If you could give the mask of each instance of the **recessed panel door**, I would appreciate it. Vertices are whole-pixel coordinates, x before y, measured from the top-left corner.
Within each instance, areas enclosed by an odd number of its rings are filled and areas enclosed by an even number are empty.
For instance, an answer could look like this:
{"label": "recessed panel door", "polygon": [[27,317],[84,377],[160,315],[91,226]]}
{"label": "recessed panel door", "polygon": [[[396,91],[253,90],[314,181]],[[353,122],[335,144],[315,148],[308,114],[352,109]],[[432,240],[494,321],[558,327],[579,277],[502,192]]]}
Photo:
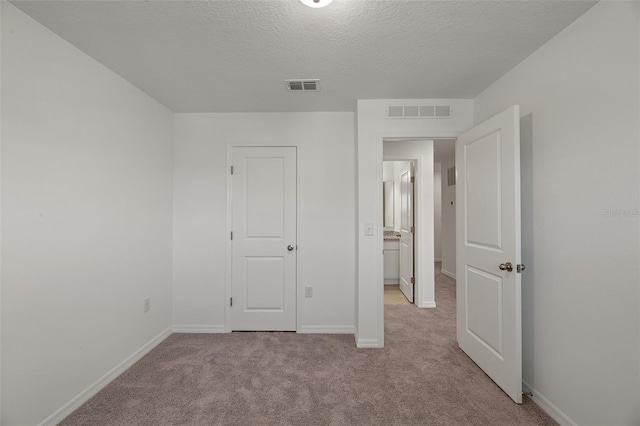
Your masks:
{"label": "recessed panel door", "polygon": [[232,300],[231,304],[232,330],[296,330],[296,147],[233,147],[232,156],[233,172],[232,177]]}
{"label": "recessed panel door", "polygon": [[514,106],[470,130],[458,138],[456,145],[456,167],[458,174],[456,194],[457,202],[457,337],[460,347],[517,403],[522,403],[521,320],[521,278],[519,265],[521,261],[520,218],[519,107]]}
{"label": "recessed panel door", "polygon": [[400,276],[399,285],[401,290],[410,302],[414,303],[414,238],[413,215],[413,185],[412,178],[411,163],[408,161],[401,171],[400,180],[400,199],[401,203],[400,216],[400,232],[401,236],[400,241]]}

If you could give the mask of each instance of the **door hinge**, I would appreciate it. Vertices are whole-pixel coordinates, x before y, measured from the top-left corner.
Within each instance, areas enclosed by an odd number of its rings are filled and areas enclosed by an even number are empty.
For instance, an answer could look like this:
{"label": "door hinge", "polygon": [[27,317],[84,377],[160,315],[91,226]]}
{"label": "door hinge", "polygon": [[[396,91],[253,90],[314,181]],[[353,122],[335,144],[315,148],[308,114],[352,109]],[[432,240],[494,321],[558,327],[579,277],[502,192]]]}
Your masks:
{"label": "door hinge", "polygon": [[233,174],[234,170],[234,166],[232,166],[234,165],[230,166],[230,174],[233,175],[234,173]]}
{"label": "door hinge", "polygon": [[231,297],[230,299],[230,306],[232,307],[233,306],[232,299]]}
{"label": "door hinge", "polygon": [[233,240],[233,233],[231,230],[230,235],[230,239]]}
{"label": "door hinge", "polygon": [[410,280],[411,284],[414,284],[415,282],[415,278],[413,277],[412,276]]}
{"label": "door hinge", "polygon": [[516,268],[517,273],[520,273],[525,270],[525,265],[523,264],[518,264],[517,263]]}
{"label": "door hinge", "polygon": [[411,183],[415,183],[415,177],[413,176],[411,176],[410,181]]}
{"label": "door hinge", "polygon": [[415,233],[415,227],[413,226],[411,226],[410,231],[411,233]]}

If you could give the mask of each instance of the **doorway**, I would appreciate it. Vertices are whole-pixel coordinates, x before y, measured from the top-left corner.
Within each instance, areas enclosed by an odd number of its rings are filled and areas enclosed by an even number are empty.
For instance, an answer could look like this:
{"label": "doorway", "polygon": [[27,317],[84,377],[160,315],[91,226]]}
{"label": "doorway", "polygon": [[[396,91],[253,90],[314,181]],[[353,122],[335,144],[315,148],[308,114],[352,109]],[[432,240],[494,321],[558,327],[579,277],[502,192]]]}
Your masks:
{"label": "doorway", "polygon": [[[520,263],[519,148],[519,107],[515,105],[475,126],[465,126],[469,131],[441,137],[456,137],[457,190],[456,195],[456,243],[457,263],[456,267],[457,335],[459,346],[518,403],[522,395],[515,391],[517,382],[521,384],[521,281],[518,275],[525,267]],[[363,125],[358,128],[358,148],[375,145],[377,157],[359,154],[359,204],[358,217],[364,231],[358,235],[358,285],[359,307],[374,305],[364,292],[371,289],[368,279],[377,277],[377,309],[370,315],[362,309],[358,310],[359,325],[356,336],[358,347],[384,346],[384,319],[385,313],[383,301],[383,262],[382,246],[382,231],[377,239],[367,239],[375,234],[374,229],[382,230],[381,214],[377,210],[381,204],[382,160],[387,160],[386,143],[389,138],[379,132],[377,138],[373,136],[372,125]],[[430,201],[426,203],[423,196],[418,196],[416,218],[432,225],[433,217],[433,147],[430,153],[419,156],[416,184],[428,181],[431,185]],[[419,283],[424,274],[420,272],[420,266],[430,269],[429,281],[433,281],[433,241],[432,234],[427,248],[419,241],[416,248],[431,252],[416,256],[418,265],[416,279]],[[493,253],[489,261],[474,267],[468,258],[477,247]],[[375,261],[377,268],[371,273],[366,270],[367,260]],[[377,176],[375,189],[361,178]],[[417,303],[423,303],[424,294],[418,284]],[[364,317],[375,317],[374,327],[368,326]],[[425,158],[429,158],[428,174],[424,173]],[[379,220],[375,223],[368,223],[370,216]],[[421,204],[427,204],[429,209],[420,208]],[[435,298],[432,292],[432,303],[435,308]],[[430,265],[424,265],[425,259],[429,259]],[[415,225],[419,235],[421,226]],[[460,336],[466,332],[465,341]],[[510,221],[501,219],[508,216]],[[370,338],[375,330],[375,338]]]}
{"label": "doorway", "polygon": [[[456,208],[455,203],[456,195],[455,138],[434,139],[434,258],[436,275],[440,273],[446,277],[455,280],[456,262]],[[436,304],[439,296],[436,288]]]}
{"label": "doorway", "polygon": [[414,187],[415,161],[383,161],[383,231],[384,279],[385,289],[384,296],[386,304],[397,304],[414,303],[415,298],[414,217]]}
{"label": "doorway", "polygon": [[[434,308],[438,302],[433,279],[440,273],[455,280],[456,237],[455,212],[455,138],[384,138],[382,170],[383,190],[383,228],[384,294],[385,304],[411,303],[400,289],[400,246],[399,242],[401,222],[400,202],[400,169],[407,164],[411,164],[414,200],[411,210],[414,216],[414,222],[420,222],[421,227],[414,223],[414,251],[418,254],[413,263],[414,280],[413,293],[416,306]],[[428,207],[423,203],[421,213],[417,213],[420,195],[431,198],[434,202]],[[420,281],[420,266],[431,271],[431,280]],[[420,250],[419,243],[425,239],[425,233],[432,246],[433,250]],[[426,173],[431,173],[431,179],[429,183],[419,177]],[[431,303],[425,303],[430,289],[432,293]],[[419,284],[423,284],[423,293],[419,301]],[[392,202],[395,206],[392,210],[388,204]],[[428,190],[424,185],[431,185],[432,190]],[[424,166],[419,172],[419,163]],[[427,212],[426,208],[432,208],[432,212]],[[397,289],[395,294],[391,296],[393,289]]]}
{"label": "doorway", "polygon": [[[398,257],[401,246],[409,256],[403,258],[402,279],[399,264],[398,277],[398,285],[402,284],[403,295],[417,307],[422,308],[436,307],[433,295],[434,284],[433,259],[433,235],[431,230],[433,225],[433,140],[412,138],[385,138],[383,140],[383,154],[379,166],[381,171],[385,161],[397,161],[405,164],[405,185],[406,193],[413,193],[413,197],[406,197],[404,211],[406,216],[410,216],[413,220],[405,219],[405,230],[401,231],[401,191],[402,185],[401,172],[396,173],[395,197],[397,198],[394,234],[403,240],[404,244],[398,243]],[[379,240],[384,265],[384,247],[390,243],[384,240],[384,231]],[[384,225],[381,229],[389,231]],[[384,180],[381,172],[380,181]],[[410,264],[407,259],[413,260]]]}

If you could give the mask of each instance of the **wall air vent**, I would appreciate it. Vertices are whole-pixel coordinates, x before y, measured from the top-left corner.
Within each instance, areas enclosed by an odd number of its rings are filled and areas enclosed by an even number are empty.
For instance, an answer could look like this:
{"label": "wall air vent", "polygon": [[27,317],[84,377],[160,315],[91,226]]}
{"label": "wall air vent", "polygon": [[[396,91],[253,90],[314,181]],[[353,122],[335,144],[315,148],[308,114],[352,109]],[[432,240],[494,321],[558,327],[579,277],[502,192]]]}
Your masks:
{"label": "wall air vent", "polygon": [[435,119],[452,118],[452,107],[449,105],[394,105],[387,107],[387,118],[416,118],[421,119],[428,118]]}
{"label": "wall air vent", "polygon": [[300,92],[316,92],[320,90],[319,79],[293,79],[289,80],[285,80],[286,87],[289,91]]}

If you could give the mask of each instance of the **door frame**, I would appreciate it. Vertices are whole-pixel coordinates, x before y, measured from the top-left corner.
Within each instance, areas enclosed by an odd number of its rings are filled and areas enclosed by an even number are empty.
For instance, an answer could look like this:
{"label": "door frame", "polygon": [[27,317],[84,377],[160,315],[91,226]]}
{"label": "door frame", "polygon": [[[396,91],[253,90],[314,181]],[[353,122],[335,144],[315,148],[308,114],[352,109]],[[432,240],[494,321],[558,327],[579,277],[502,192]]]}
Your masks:
{"label": "door frame", "polygon": [[303,151],[299,143],[282,141],[261,140],[254,140],[249,142],[245,140],[227,141],[226,154],[226,220],[225,227],[226,231],[225,280],[224,316],[225,320],[224,330],[227,334],[232,332],[232,320],[229,300],[232,295],[232,242],[230,237],[232,230],[232,185],[230,169],[232,165],[232,152],[235,147],[261,148],[278,147],[296,147],[296,243],[297,247],[296,254],[296,333],[301,333],[302,303],[303,303],[304,289],[300,287],[303,282],[301,267],[304,248],[301,221],[302,190],[300,165]]}
{"label": "door frame", "polygon": [[[448,132],[430,132],[426,135],[414,132],[390,131],[385,131],[377,133],[376,142],[376,182],[378,182],[376,193],[376,206],[382,206],[383,194],[383,171],[382,162],[386,160],[393,161],[391,155],[384,157],[384,139],[403,138],[420,140],[447,139],[457,138],[464,131]],[[375,347],[384,347],[384,280],[383,235],[384,227],[381,208],[375,208],[375,230],[377,250],[376,252],[377,276],[377,343]],[[416,284],[422,290],[424,272],[423,265],[416,268]],[[418,227],[419,238],[422,239],[424,226],[421,219],[414,218],[414,226]],[[422,205],[422,196],[419,201],[413,200],[416,204],[415,216],[419,215],[424,209]],[[416,158],[416,174],[422,171],[423,159]],[[422,180],[417,177],[414,191],[418,192],[423,187],[417,182]],[[399,156],[401,160],[407,159],[411,160],[410,156]],[[421,296],[418,290],[414,290],[416,298]],[[414,251],[414,260],[419,254]],[[360,345],[357,347],[374,347],[371,346]],[[419,242],[417,246],[423,246]]]}
{"label": "door frame", "polygon": [[[422,205],[423,200],[419,195],[423,185],[419,177],[422,170],[422,156],[416,155],[383,155],[383,161],[405,161],[411,163],[412,175],[414,182],[412,192],[413,225],[416,231],[413,236],[413,262],[414,278],[415,282],[413,288],[413,304],[420,308],[433,308],[436,306],[426,305],[422,306],[420,297],[425,290],[426,282],[425,284],[424,263],[417,260],[421,258],[424,248],[420,243],[424,235],[421,231],[424,229],[423,224],[424,220],[418,215],[425,209]],[[384,255],[383,257],[383,292],[384,290]],[[381,237],[384,245],[384,235],[382,232]]]}

